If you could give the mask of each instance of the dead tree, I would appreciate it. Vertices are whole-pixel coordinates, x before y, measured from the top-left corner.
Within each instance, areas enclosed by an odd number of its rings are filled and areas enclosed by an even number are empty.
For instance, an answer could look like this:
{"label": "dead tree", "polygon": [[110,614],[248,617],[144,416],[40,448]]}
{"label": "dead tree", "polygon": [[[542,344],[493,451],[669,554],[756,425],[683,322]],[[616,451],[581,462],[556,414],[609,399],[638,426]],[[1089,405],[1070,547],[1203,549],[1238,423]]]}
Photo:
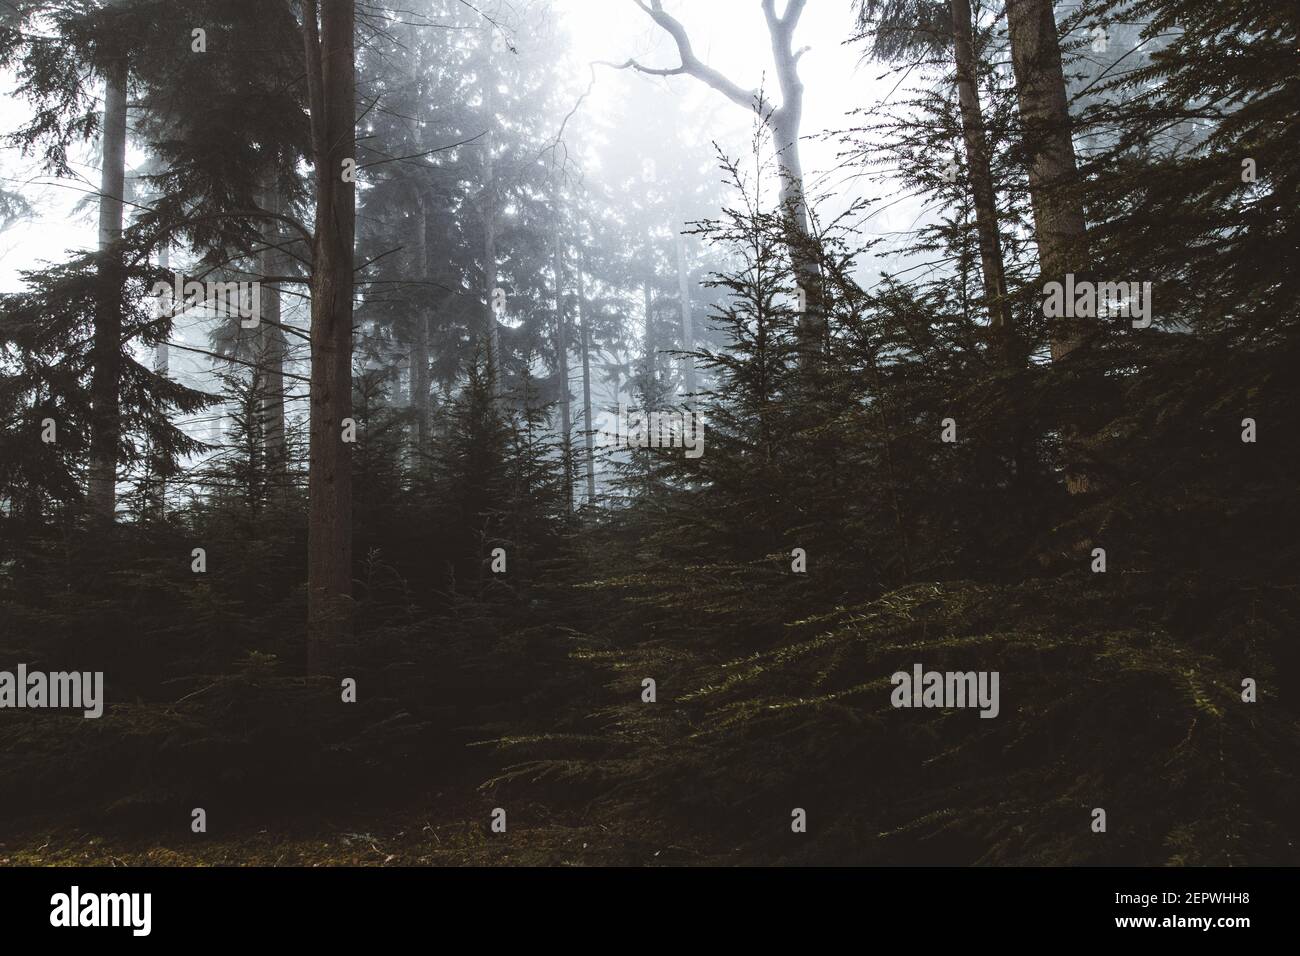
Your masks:
{"label": "dead tree", "polygon": [[680,61],[677,67],[663,68],[648,67],[631,58],[623,63],[608,65],[656,76],[691,75],[741,107],[755,112],[771,136],[781,178],[779,198],[787,221],[787,246],[800,294],[802,316],[799,327],[799,352],[805,362],[821,350],[825,332],[825,312],[820,272],[810,225],[799,146],[804,90],[798,74],[798,61],[808,48],[793,50],[793,35],[807,0],[788,0],[784,14],[777,16],[774,0],[760,0],[769,34],[782,102],[773,106],[761,90],[745,89],[697,58],[683,23],[664,10],[662,0],[632,0],[644,12],[675,41]]}

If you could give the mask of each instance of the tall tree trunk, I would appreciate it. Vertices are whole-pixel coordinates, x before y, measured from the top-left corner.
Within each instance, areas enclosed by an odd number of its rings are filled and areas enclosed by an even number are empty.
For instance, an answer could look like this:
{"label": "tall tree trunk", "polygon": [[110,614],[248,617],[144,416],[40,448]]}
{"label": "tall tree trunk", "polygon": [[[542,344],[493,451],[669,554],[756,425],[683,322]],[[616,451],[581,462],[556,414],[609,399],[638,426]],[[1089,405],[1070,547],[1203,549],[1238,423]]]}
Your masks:
{"label": "tall tree trunk", "polygon": [[643,284],[644,340],[643,344],[645,356],[646,373],[647,403],[654,400],[655,384],[657,380],[657,347],[652,330],[652,299],[650,283],[648,278]]}
{"label": "tall tree trunk", "polygon": [[[154,372],[162,378],[167,378],[169,373],[169,336],[162,338],[156,347],[154,362]],[[167,479],[165,475],[160,475],[157,482],[156,500],[151,505],[155,517],[160,521],[166,514]],[[165,273],[170,269],[170,249],[171,241],[169,236],[163,240],[158,251],[158,267]]]}
{"label": "tall tree trunk", "polygon": [[782,97],[782,105],[768,115],[767,123],[777,155],[781,179],[779,199],[789,218],[787,243],[795,279],[800,293],[802,314],[797,331],[797,345],[804,368],[814,368],[820,360],[826,333],[826,309],[821,272],[805,192],[799,140],[802,120],[804,86],[798,74],[798,60],[802,53],[793,50],[793,34],[806,0],[788,0],[784,16],[776,16],[774,0],[761,0]]}
{"label": "tall tree trunk", "polygon": [[[1060,281],[1066,273],[1085,274],[1089,267],[1088,239],[1072,139],[1065,82],[1056,26],[1051,0],[1007,0],[1006,9],[1020,116],[1032,157],[1028,177],[1043,282]],[[1080,462],[1077,447],[1082,433],[1078,421],[1067,420],[1060,424],[1064,448],[1064,477],[1069,494],[1087,493],[1092,481]],[[1074,320],[1061,318],[1050,331],[1050,351],[1053,362],[1063,360],[1077,347],[1082,337]]]}
{"label": "tall tree trunk", "polygon": [[[155,372],[165,378],[169,373],[169,337],[164,337],[156,347],[154,365]],[[158,267],[165,273],[170,270],[170,237],[163,240],[158,252]]]}
{"label": "tall tree trunk", "polygon": [[496,123],[494,87],[490,77],[485,84],[484,95],[487,129],[484,139],[484,182],[482,194],[482,214],[484,225],[484,271],[485,319],[492,381],[491,386],[493,395],[501,395],[504,376],[501,360],[499,326],[495,309],[495,291],[497,284],[496,218],[497,214],[496,188],[493,149],[493,130]]}
{"label": "tall tree trunk", "polygon": [[[428,447],[430,422],[429,318],[425,305],[426,288],[422,284],[417,294],[417,304],[412,316],[414,325],[411,352],[410,400],[416,419],[416,449],[422,451]],[[429,272],[427,244],[427,214],[426,199],[422,189],[417,186],[415,198],[415,233],[412,257],[415,275],[423,279]]]}
{"label": "tall tree trunk", "polygon": [[585,295],[584,274],[585,260],[580,258],[577,274],[577,303],[581,334],[581,346],[583,385],[583,416],[585,436],[585,469],[588,505],[595,504],[594,444],[591,385],[590,356],[590,336],[589,323],[584,300]]}
{"label": "tall tree trunk", "polygon": [[316,36],[316,0],[304,0],[306,44],[316,176],[316,213],[312,265],[308,568],[309,614],[308,672],[323,673],[337,644],[351,629],[352,480],[350,443],[342,441],[344,421],[352,416],[351,378],[355,212],[355,183],[344,172],[346,160],[355,160],[355,101],[354,0],[325,0]]}
{"label": "tall tree trunk", "polygon": [[993,338],[1001,347],[1006,358],[1011,359],[1007,345],[1010,330],[1006,283],[990,157],[978,93],[977,68],[969,0],[951,0],[952,25],[957,84],[966,157],[970,176],[983,278],[983,284]]}
{"label": "tall tree trunk", "polygon": [[[1007,0],[1006,6],[1013,67],[1016,77],[1019,112],[1032,155],[1028,178],[1043,281],[1059,280],[1067,273],[1083,274],[1088,268],[1088,243],[1074,151],[1060,49],[1051,0]],[[1051,333],[1051,354],[1054,362],[1067,356],[1079,343],[1079,333],[1063,318]]]}
{"label": "tall tree trunk", "polygon": [[799,133],[802,109],[802,84],[796,80],[786,94],[786,103],[769,116],[767,123],[778,158],[778,169],[781,179],[778,198],[787,219],[786,243],[796,284],[800,295],[800,318],[797,330],[797,347],[802,365],[806,368],[814,367],[822,352],[825,333],[825,307],[820,270],[810,226],[810,219],[804,191],[804,180],[799,147]]}
{"label": "tall tree trunk", "polygon": [[[494,200],[485,196],[484,217],[485,242],[484,247],[484,291],[486,308],[485,315],[488,355],[492,379],[491,388],[493,395],[501,395],[503,372],[501,367],[499,325],[495,307],[497,282],[496,215]],[[488,164],[488,176],[492,176],[490,158]]]}
{"label": "tall tree trunk", "polygon": [[561,240],[557,221],[553,242],[553,268],[555,275],[555,285],[557,373],[560,386],[560,395],[563,463],[565,472],[564,483],[566,498],[566,509],[571,511],[573,507],[573,471],[571,401],[568,360],[569,334],[567,315],[563,301],[563,254]]}
{"label": "tall tree trunk", "polygon": [[[423,182],[417,180],[414,186],[414,241],[412,247],[412,274],[420,280],[415,296],[416,305],[412,312],[413,331],[410,355],[410,403],[415,416],[415,450],[421,452],[427,448],[430,440],[431,385],[429,363],[429,317],[426,308],[426,287],[423,283],[430,273],[427,242],[428,212]],[[423,137],[418,112],[418,104],[422,103],[421,94],[425,59],[417,23],[411,22],[408,29],[408,40],[411,52],[411,72],[412,98],[417,106],[411,110],[410,130],[413,154],[423,151]]]}
{"label": "tall tree trunk", "polygon": [[[286,259],[280,249],[281,235],[276,220],[270,220],[265,232],[265,246],[261,254],[259,268],[262,274],[260,295],[261,317],[259,324],[259,370],[264,384],[259,411],[266,460],[268,480],[277,496],[283,498],[287,490],[287,458],[285,428],[285,399],[284,366],[287,340],[283,330],[282,302],[279,282],[268,281],[268,277],[284,274]],[[283,211],[278,187],[272,175],[263,192],[262,205],[268,212],[279,214]]]}
{"label": "tall tree trunk", "polygon": [[109,67],[106,78],[99,216],[96,312],[92,357],[93,368],[91,387],[92,413],[87,505],[92,517],[109,522],[115,520],[117,452],[120,440],[120,393],[123,286],[123,270],[120,245],[123,229],[123,204],[125,181],[128,64],[124,57]]}
{"label": "tall tree trunk", "polygon": [[[687,272],[685,237],[679,228],[685,224],[679,221],[675,230],[676,259],[678,278],[678,292],[682,326],[683,350],[688,353],[693,350],[694,342],[688,271]],[[684,360],[683,371],[688,402],[694,402],[690,397],[696,390],[695,367],[694,358],[688,354]]]}

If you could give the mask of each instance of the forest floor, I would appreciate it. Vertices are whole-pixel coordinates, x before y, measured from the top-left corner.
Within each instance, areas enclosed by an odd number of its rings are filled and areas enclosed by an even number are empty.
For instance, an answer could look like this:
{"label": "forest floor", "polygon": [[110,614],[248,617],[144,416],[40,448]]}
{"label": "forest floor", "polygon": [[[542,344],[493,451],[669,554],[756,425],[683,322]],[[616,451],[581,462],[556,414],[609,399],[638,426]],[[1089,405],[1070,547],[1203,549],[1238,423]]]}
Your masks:
{"label": "forest floor", "polygon": [[108,831],[79,824],[26,827],[0,841],[0,866],[618,866],[681,865],[702,862],[708,857],[703,851],[652,839],[653,824],[630,822],[614,826],[559,814],[539,805],[510,807],[506,833],[493,833],[490,826],[491,803],[471,790],[458,793],[432,793],[416,804],[377,812],[373,809],[236,825],[221,832],[216,820],[209,820],[209,833],[195,834],[186,829],[176,838]]}
{"label": "forest floor", "polygon": [[224,835],[192,834],[180,839],[162,840],[156,837],[106,836],[75,826],[26,833],[0,845],[0,866],[595,866],[682,865],[702,861],[700,854],[687,848],[648,841],[633,826],[620,830],[551,818],[535,812],[529,825],[511,825],[505,834],[491,833],[485,824],[413,811],[406,814],[343,816],[289,824],[241,828]]}

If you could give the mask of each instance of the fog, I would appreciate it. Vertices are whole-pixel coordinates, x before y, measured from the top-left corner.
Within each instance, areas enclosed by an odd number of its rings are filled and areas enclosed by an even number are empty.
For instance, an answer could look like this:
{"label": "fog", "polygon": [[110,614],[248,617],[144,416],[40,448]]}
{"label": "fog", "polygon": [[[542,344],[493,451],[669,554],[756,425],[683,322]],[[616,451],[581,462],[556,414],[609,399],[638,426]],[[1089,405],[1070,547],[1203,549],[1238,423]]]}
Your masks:
{"label": "fog", "polygon": [[[583,140],[595,126],[613,142],[639,126],[645,117],[627,114],[626,105],[631,90],[653,90],[654,95],[640,98],[701,143],[717,142],[729,155],[740,156],[749,150],[755,117],[691,76],[654,77],[597,63],[621,64],[631,58],[653,69],[678,66],[674,42],[630,0],[555,0],[554,7],[566,37],[564,64],[570,105],[579,104],[566,129],[565,141],[584,165],[599,165],[602,149]],[[829,216],[875,192],[841,168],[838,141],[831,135],[853,124],[851,112],[880,104],[899,91],[899,72],[886,63],[864,61],[863,44],[848,41],[855,31],[851,5],[833,0],[811,0],[795,34],[796,47],[808,47],[798,66],[805,88],[803,132],[808,192],[827,197],[824,213]],[[98,161],[95,143],[74,151],[74,178],[56,181],[12,146],[0,149],[0,176],[37,206],[37,215],[0,233],[0,290],[17,290],[21,271],[58,259],[65,250],[93,244]],[[700,59],[747,89],[762,89],[779,102],[767,32],[759,0],[671,0],[666,8],[679,16]],[[921,203],[912,199],[877,211],[863,225],[866,235],[887,235],[916,219]],[[29,104],[14,95],[16,80],[11,70],[0,73],[0,128],[11,129],[31,117]],[[394,5],[395,21],[424,23],[429,18]],[[133,143],[128,165],[139,167],[148,157]],[[505,30],[511,43],[526,50],[530,38]],[[899,265],[884,248],[876,251],[886,258],[882,269]],[[504,9],[528,7],[517,1]]]}

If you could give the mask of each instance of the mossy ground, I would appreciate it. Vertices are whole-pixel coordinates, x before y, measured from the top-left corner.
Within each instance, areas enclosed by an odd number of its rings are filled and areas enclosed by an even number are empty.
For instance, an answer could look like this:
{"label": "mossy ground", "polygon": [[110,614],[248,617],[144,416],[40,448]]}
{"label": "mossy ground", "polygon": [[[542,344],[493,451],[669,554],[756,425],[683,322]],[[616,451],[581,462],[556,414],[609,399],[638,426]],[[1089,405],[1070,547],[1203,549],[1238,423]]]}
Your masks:
{"label": "mossy ground", "polygon": [[398,867],[409,866],[627,866],[682,865],[705,861],[704,851],[652,837],[650,825],[632,822],[621,826],[599,823],[535,806],[508,811],[506,834],[490,832],[491,804],[477,795],[430,794],[426,801],[378,815],[370,811],[243,826],[222,833],[214,823],[206,834],[193,834],[182,824],[176,837],[109,834],[74,825],[28,829],[0,843],[0,866],[278,866],[301,867],[334,866]]}

